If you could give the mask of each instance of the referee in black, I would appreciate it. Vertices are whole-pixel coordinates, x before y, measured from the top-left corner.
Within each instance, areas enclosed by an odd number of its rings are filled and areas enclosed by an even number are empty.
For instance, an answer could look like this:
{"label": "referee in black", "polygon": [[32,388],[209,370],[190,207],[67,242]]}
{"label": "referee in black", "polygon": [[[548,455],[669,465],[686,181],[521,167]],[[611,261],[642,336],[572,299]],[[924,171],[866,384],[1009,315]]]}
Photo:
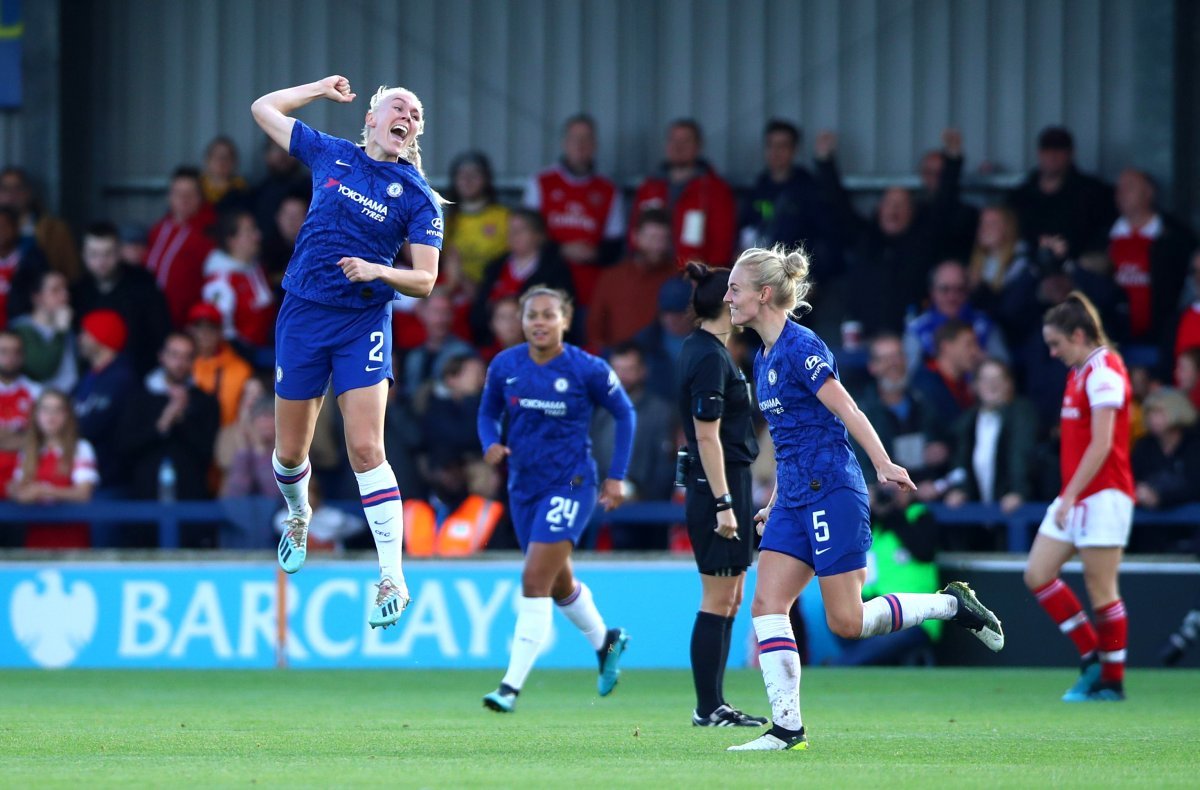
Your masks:
{"label": "referee in black", "polygon": [[730,647],[732,626],[743,597],[744,572],[753,563],[754,531],[750,465],[758,453],[751,420],[751,401],[746,379],[726,348],[733,329],[728,306],[723,301],[728,285],[729,270],[692,262],[684,275],[694,283],[692,308],[699,325],[684,341],[679,359],[678,402],[687,443],[686,454],[679,452],[677,482],[686,487],[686,514],[688,529],[702,583],[702,599],[691,638],[691,661],[697,699],[692,723],[697,726],[764,726],[768,720],[748,715],[724,702],[723,678]]}

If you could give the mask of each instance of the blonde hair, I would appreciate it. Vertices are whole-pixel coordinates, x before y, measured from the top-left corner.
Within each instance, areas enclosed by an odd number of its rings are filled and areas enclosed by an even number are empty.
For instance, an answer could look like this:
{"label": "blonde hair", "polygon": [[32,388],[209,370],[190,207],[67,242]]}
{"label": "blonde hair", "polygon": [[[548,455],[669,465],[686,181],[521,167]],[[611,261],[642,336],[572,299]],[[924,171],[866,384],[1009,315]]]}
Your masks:
{"label": "blonde hair", "polygon": [[564,290],[552,288],[544,284],[537,284],[532,286],[519,297],[520,312],[523,317],[528,303],[534,298],[541,296],[548,296],[558,300],[566,323],[570,325],[573,315],[573,302],[569,294]]}
{"label": "blonde hair", "polygon": [[[1004,238],[997,249],[993,250],[990,254],[995,255],[1000,264],[991,279],[986,284],[994,291],[1000,290],[1016,255],[1017,244],[1019,240],[1019,230],[1016,214],[1006,206],[994,205],[985,207],[982,211],[996,213],[1001,217],[1004,227]],[[970,283],[983,283],[983,273],[990,252],[977,243],[973,247],[968,266]]]}
{"label": "blonde hair", "polygon": [[[414,166],[439,204],[444,206],[449,202],[436,190],[428,184],[428,180],[423,167],[419,139],[425,128],[425,115],[422,101],[410,90],[403,87],[391,87],[381,85],[372,97],[369,104],[369,112],[375,113],[387,96],[398,93],[403,93],[411,97],[421,111],[418,121],[417,128],[410,141],[401,153],[400,157]],[[370,129],[364,122],[361,139],[363,145],[367,145]]]}
{"label": "blonde hair", "polygon": [[753,270],[752,280],[757,288],[771,287],[772,291],[772,305],[789,313],[811,311],[811,306],[805,299],[811,289],[811,283],[808,279],[810,268],[810,258],[802,246],[789,250],[785,245],[777,244],[769,248],[751,248],[744,251],[736,261],[735,266],[742,266]]}
{"label": "blonde hair", "polygon": [[1147,396],[1143,405],[1145,413],[1158,408],[1168,416],[1170,428],[1189,428],[1197,422],[1197,413],[1195,408],[1184,393],[1174,388],[1161,388]]}

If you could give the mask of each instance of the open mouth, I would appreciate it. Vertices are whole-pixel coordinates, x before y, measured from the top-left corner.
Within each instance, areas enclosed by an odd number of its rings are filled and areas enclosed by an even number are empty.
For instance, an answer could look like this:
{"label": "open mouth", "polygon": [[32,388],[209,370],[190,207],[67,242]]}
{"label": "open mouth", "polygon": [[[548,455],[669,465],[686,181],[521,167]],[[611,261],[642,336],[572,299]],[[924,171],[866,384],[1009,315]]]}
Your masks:
{"label": "open mouth", "polygon": [[402,144],[406,141],[411,129],[406,125],[402,123],[397,123],[390,128],[390,134],[395,140]]}

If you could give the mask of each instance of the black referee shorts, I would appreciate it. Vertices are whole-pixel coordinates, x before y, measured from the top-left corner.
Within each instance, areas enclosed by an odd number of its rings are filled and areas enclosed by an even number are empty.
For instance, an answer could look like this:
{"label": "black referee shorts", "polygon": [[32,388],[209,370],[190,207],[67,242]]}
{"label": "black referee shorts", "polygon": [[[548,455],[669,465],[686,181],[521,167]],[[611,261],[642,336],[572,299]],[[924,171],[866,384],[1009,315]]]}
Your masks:
{"label": "black referee shorts", "polygon": [[723,538],[715,532],[716,524],[715,500],[699,459],[694,459],[686,490],[686,516],[688,531],[698,569],[702,574],[718,576],[731,576],[740,574],[752,565],[755,539],[753,518],[756,512],[752,499],[752,485],[749,465],[727,463],[725,473],[734,505],[733,510],[737,519],[739,540]]}

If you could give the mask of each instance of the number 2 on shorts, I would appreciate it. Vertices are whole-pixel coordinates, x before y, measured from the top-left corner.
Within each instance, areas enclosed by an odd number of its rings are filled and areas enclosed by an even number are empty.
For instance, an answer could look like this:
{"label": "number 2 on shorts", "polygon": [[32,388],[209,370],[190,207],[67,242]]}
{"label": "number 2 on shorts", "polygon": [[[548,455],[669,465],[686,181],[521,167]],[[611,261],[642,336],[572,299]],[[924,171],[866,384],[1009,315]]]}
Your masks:
{"label": "number 2 on shorts", "polygon": [[368,361],[377,362],[383,362],[382,348],[384,344],[384,333],[380,331],[374,331],[369,335],[369,340],[374,344],[369,351],[368,356]]}
{"label": "number 2 on shorts", "polygon": [[826,510],[820,510],[812,512],[814,537],[817,542],[825,542],[829,540],[829,536],[828,523],[820,519],[826,514]]}
{"label": "number 2 on shorts", "polygon": [[551,507],[546,517],[547,522],[553,525],[560,525],[565,519],[567,528],[572,528],[579,509],[579,502],[567,498],[557,496],[550,499]]}

